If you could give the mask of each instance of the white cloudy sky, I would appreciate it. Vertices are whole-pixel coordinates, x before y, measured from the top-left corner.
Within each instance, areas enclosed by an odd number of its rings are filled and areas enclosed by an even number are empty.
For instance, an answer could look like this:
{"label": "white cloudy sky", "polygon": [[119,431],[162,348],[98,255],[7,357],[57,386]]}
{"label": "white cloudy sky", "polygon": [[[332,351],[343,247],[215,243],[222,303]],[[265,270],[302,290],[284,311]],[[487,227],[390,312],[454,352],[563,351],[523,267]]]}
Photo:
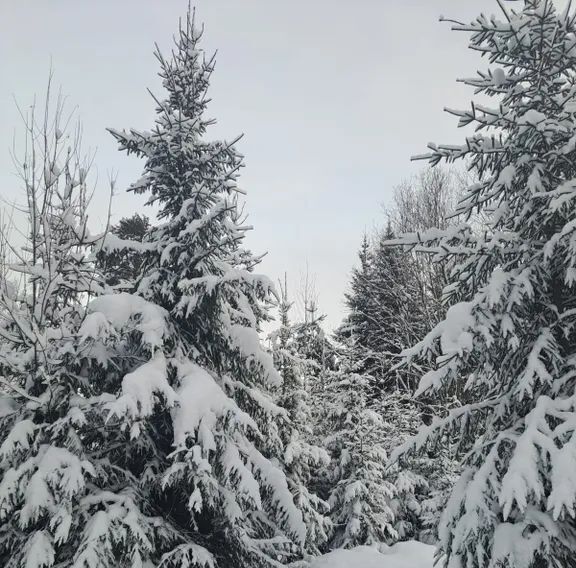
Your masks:
{"label": "white cloudy sky", "polygon": [[[449,24],[437,22],[440,14],[467,21],[479,13],[499,10],[494,0],[196,0],[197,14],[206,27],[204,46],[208,50],[218,49],[218,61],[211,88],[211,114],[219,121],[212,134],[229,138],[244,132],[240,147],[247,160],[241,183],[248,192],[250,223],[255,226],[248,243],[257,252],[268,251],[261,270],[276,279],[286,271],[295,293],[307,266],[315,278],[322,311],[326,312],[329,327],[336,326],[343,314],[343,295],[362,233],[384,221],[381,204],[389,202],[394,186],[423,166],[411,163],[409,157],[422,151],[428,141],[458,142],[463,134],[456,132],[454,119],[442,112],[444,106],[457,107],[468,103],[469,92],[454,80],[486,65],[466,47],[466,35],[449,31]],[[154,104],[145,88],[159,92],[156,62],[152,54],[154,41],[167,51],[179,18],[186,10],[188,0],[0,0],[0,195],[12,199],[20,192],[8,151],[20,123],[14,100],[26,108],[35,93],[43,93],[51,63],[57,81],[84,123],[84,145],[97,149],[96,160],[100,182],[94,209],[95,225],[104,219],[107,173],[117,170],[119,191],[114,208],[115,220],[141,209],[141,203],[121,190],[141,173],[141,162],[119,153],[105,126],[151,128]]]}

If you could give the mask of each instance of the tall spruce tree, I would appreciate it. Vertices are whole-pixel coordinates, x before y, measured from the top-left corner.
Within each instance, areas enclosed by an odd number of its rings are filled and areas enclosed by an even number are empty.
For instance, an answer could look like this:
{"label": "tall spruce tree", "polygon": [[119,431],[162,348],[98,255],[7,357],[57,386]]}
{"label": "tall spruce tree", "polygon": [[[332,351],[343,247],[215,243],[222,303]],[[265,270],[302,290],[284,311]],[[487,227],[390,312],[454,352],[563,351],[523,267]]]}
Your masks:
{"label": "tall spruce tree", "polygon": [[[123,149],[145,159],[144,174],[129,190],[148,195],[148,204],[157,206],[159,223],[150,230],[144,242],[145,262],[133,296],[127,296],[124,316],[118,316],[115,299],[101,298],[93,307],[93,316],[102,319],[119,334],[127,323],[140,321],[141,334],[149,337],[148,345],[125,340],[113,346],[115,357],[130,373],[124,377],[121,395],[110,410],[129,424],[131,438],[140,442],[140,452],[134,473],[146,482],[140,485],[153,509],[167,513],[178,538],[178,546],[157,551],[149,557],[166,565],[276,566],[300,556],[307,533],[281,467],[285,450],[280,434],[282,421],[289,420],[286,412],[274,403],[270,391],[282,381],[258,336],[259,324],[265,319],[274,288],[269,280],[252,272],[258,260],[241,246],[246,231],[238,201],[237,177],[243,161],[233,142],[206,141],[206,130],[214,121],[205,116],[208,84],[214,65],[214,57],[207,58],[199,46],[200,33],[190,12],[177,34],[175,49],[169,59],[157,52],[166,98],[156,101],[156,122],[151,131],[111,131]],[[94,340],[107,343],[113,341],[109,334]],[[131,370],[137,360],[141,365]]]}
{"label": "tall spruce tree", "polygon": [[326,314],[318,314],[317,304],[313,303],[305,306],[304,321],[298,321],[293,324],[293,333],[294,349],[301,361],[305,362],[306,372],[306,380],[310,394],[314,413],[322,403],[322,398],[325,391],[327,373],[337,367],[337,355],[333,344],[324,329],[323,324]]}
{"label": "tall spruce tree", "polygon": [[576,51],[576,17],[569,7],[560,15],[551,0],[525,0],[516,11],[502,7],[502,17],[481,15],[469,25],[454,23],[454,28],[471,34],[470,47],[488,58],[489,68],[464,81],[476,91],[497,104],[475,103],[467,111],[448,111],[460,118],[460,124],[477,126],[462,146],[431,146],[426,158],[435,163],[465,158],[479,181],[469,187],[458,209],[464,217],[479,212],[487,217],[487,229],[480,234],[465,223],[445,231],[435,230],[404,236],[402,243],[434,253],[436,262],[455,264],[445,294],[451,305],[445,319],[420,342],[406,353],[406,358],[432,361],[435,367],[421,378],[419,393],[435,393],[459,385],[464,391],[465,403],[421,432],[407,447],[420,452],[449,435],[457,437],[464,470],[444,513],[440,534],[444,565],[456,568],[573,566],[576,549],[575,421],[576,417],[575,251],[576,106],[575,85]]}

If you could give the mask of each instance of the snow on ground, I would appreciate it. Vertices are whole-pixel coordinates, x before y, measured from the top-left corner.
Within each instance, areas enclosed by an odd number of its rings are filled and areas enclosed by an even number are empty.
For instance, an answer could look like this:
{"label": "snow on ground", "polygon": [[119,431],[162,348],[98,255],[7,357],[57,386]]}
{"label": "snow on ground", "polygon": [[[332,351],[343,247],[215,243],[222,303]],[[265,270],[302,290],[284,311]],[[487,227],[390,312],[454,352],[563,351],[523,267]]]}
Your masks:
{"label": "snow on ground", "polygon": [[319,557],[312,562],[310,568],[433,568],[435,547],[414,541],[399,543],[390,547],[383,546],[379,549],[363,546],[348,550],[337,550]]}

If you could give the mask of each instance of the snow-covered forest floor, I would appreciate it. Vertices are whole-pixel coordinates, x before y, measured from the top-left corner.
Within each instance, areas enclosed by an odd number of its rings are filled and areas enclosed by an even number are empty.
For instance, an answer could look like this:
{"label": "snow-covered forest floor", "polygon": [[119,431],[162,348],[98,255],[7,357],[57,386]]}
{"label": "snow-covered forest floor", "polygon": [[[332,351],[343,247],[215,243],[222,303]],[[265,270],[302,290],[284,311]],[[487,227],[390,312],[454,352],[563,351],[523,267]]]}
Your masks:
{"label": "snow-covered forest floor", "polygon": [[350,549],[342,549],[331,552],[318,558],[311,563],[310,568],[433,568],[435,547],[415,541],[406,541],[387,547],[381,545],[380,550],[373,547],[361,546]]}

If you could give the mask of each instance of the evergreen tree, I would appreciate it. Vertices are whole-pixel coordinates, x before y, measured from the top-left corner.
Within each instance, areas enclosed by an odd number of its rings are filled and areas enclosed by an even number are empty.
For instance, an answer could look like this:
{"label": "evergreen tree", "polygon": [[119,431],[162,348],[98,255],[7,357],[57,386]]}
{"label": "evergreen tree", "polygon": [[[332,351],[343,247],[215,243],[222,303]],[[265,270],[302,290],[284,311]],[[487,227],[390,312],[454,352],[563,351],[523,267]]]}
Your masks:
{"label": "evergreen tree", "polygon": [[347,349],[349,359],[353,361],[356,371],[371,377],[371,395],[377,404],[385,392],[401,391],[410,393],[413,389],[413,377],[404,371],[398,372],[394,367],[400,351],[410,345],[422,330],[426,330],[421,297],[416,283],[416,266],[410,257],[399,250],[386,246],[386,242],[394,237],[389,223],[386,231],[373,242],[364,236],[359,254],[360,266],[353,269],[350,289],[345,296],[348,313],[342,324],[336,331],[336,337]]}
{"label": "evergreen tree", "polygon": [[387,455],[381,444],[383,425],[382,417],[369,407],[369,383],[366,377],[357,373],[349,362],[341,360],[341,367],[336,371],[330,372],[324,402],[325,411],[322,426],[328,433],[325,442],[333,458],[327,478],[329,483],[329,500],[334,531],[330,544],[331,548],[350,548],[360,545],[390,544],[399,538],[394,526],[393,500],[396,494],[396,489],[390,480],[386,469]]}
{"label": "evergreen tree", "polygon": [[[437,530],[441,515],[455,481],[458,468],[453,456],[453,449],[448,444],[446,448],[438,447],[432,448],[420,455],[406,457],[400,462],[388,461],[387,466],[387,476],[396,489],[391,505],[394,516],[394,527],[398,535],[398,540],[415,539],[424,542],[436,543],[438,539]],[[380,442],[388,457],[411,436],[415,436],[422,423],[421,405],[414,401],[410,394],[399,391],[385,393],[379,407],[374,407],[385,423],[380,431]],[[445,412],[444,404],[437,404],[438,408]]]}
{"label": "evergreen tree", "polygon": [[364,234],[358,254],[359,266],[353,268],[349,289],[345,294],[345,303],[349,312],[343,323],[336,331],[336,338],[349,339],[353,333],[356,338],[361,338],[363,343],[368,343],[369,327],[374,324],[372,317],[373,307],[371,300],[374,282],[372,281],[373,265],[373,255],[372,244],[367,234]]}
{"label": "evergreen tree", "polygon": [[[422,289],[419,284],[421,263],[416,263],[413,256],[386,244],[394,235],[389,222],[386,231],[373,240],[364,237],[359,255],[361,265],[354,270],[349,292],[346,296],[348,315],[336,333],[344,359],[352,363],[356,373],[362,375],[367,389],[367,407],[381,417],[382,424],[379,430],[379,442],[388,454],[409,437],[416,433],[423,420],[428,420],[431,406],[441,402],[430,399],[416,403],[412,397],[418,369],[397,366],[400,352],[428,330],[428,299],[422,296]],[[435,528],[451,482],[456,465],[446,451],[435,451],[416,459],[406,460],[389,468],[386,479],[396,487],[390,506],[394,514],[394,527],[398,539],[420,538],[433,541],[436,532]]]}
{"label": "evergreen tree", "polygon": [[[140,453],[133,472],[146,482],[141,487],[153,509],[169,512],[171,525],[178,536],[178,546],[157,551],[149,558],[160,558],[163,566],[216,564],[220,566],[275,566],[300,555],[307,532],[280,466],[285,452],[280,433],[286,413],[273,402],[270,391],[282,382],[258,336],[260,322],[266,320],[273,287],[267,279],[252,272],[258,260],[241,247],[247,227],[243,224],[237,179],[243,161],[233,142],[205,141],[206,130],[213,121],[205,117],[208,85],[215,58],[206,58],[199,46],[200,35],[189,13],[176,38],[176,47],[170,59],[157,52],[166,98],[157,102],[156,121],[152,131],[111,131],[123,149],[145,159],[144,174],[129,190],[148,195],[148,204],[157,206],[159,223],[148,232],[144,244],[146,256],[135,294],[126,298],[127,311],[120,318],[115,299],[101,298],[92,306],[93,316],[104,320],[120,337],[128,337],[125,327],[137,323],[142,337],[149,336],[148,346],[129,338],[113,344],[113,359],[129,373],[122,378],[122,393],[110,411],[128,424],[131,438],[139,443]],[[105,345],[113,341],[111,333],[93,339]]]}
{"label": "evergreen tree", "polygon": [[316,303],[305,303],[304,321],[297,321],[292,325],[294,349],[305,369],[307,387],[310,394],[313,413],[318,409],[318,405],[322,404],[321,400],[326,387],[326,374],[337,367],[337,355],[333,345],[323,328],[324,314],[318,315],[318,309]]}
{"label": "evergreen tree", "polygon": [[[304,321],[298,321],[292,324],[292,335],[293,349],[297,356],[308,396],[311,419],[311,431],[308,435],[311,445],[325,449],[330,454],[326,445],[326,436],[328,428],[326,421],[326,399],[331,387],[330,374],[338,368],[338,357],[335,347],[323,329],[324,314],[318,315],[317,303],[308,299],[304,303]],[[318,495],[326,502],[329,498],[331,482],[331,473],[332,461],[325,467],[319,467],[313,476],[311,486],[313,492]]]}
{"label": "evergreen tree", "polygon": [[335,334],[336,339],[350,347],[348,355],[358,372],[380,377],[382,369],[382,359],[385,346],[381,346],[376,336],[381,332],[381,327],[378,317],[380,310],[375,295],[378,285],[374,276],[374,257],[372,244],[365,233],[358,256],[360,266],[353,268],[349,290],[345,294],[345,304],[348,309],[348,313],[342,324],[336,329]]}
{"label": "evergreen tree", "polygon": [[287,285],[285,280],[279,304],[280,327],[270,335],[271,348],[275,365],[282,378],[282,384],[278,389],[277,404],[287,411],[289,420],[282,423],[280,435],[285,447],[284,464],[289,486],[297,506],[302,513],[307,529],[306,549],[312,554],[318,554],[329,538],[331,527],[329,518],[326,514],[328,510],[328,504],[315,494],[312,489],[318,470],[326,468],[331,460],[324,449],[314,444],[313,421],[307,372],[312,366],[297,352],[294,337],[294,325],[290,320],[290,311],[292,304],[287,297]]}
{"label": "evergreen tree", "polygon": [[439,263],[455,263],[445,293],[450,306],[445,319],[405,355],[409,359],[431,361],[435,367],[421,377],[419,393],[437,393],[460,386],[466,403],[437,420],[407,447],[420,452],[451,435],[457,437],[464,470],[445,509],[440,533],[446,567],[513,567],[573,566],[576,549],[575,486],[571,479],[576,467],[574,447],[575,303],[574,195],[576,123],[574,85],[576,17],[569,9],[559,15],[551,0],[525,0],[517,11],[503,9],[503,18],[480,16],[469,25],[455,23],[454,28],[471,34],[470,47],[486,56],[491,66],[464,82],[497,103],[491,107],[479,103],[464,111],[449,111],[459,117],[461,125],[474,124],[477,131],[460,146],[430,146],[429,160],[434,164],[444,160],[466,159],[479,181],[470,186],[458,210],[465,217],[477,211],[487,217],[487,230],[480,234],[464,223],[445,231],[435,230],[404,236],[403,244],[427,249]]}

